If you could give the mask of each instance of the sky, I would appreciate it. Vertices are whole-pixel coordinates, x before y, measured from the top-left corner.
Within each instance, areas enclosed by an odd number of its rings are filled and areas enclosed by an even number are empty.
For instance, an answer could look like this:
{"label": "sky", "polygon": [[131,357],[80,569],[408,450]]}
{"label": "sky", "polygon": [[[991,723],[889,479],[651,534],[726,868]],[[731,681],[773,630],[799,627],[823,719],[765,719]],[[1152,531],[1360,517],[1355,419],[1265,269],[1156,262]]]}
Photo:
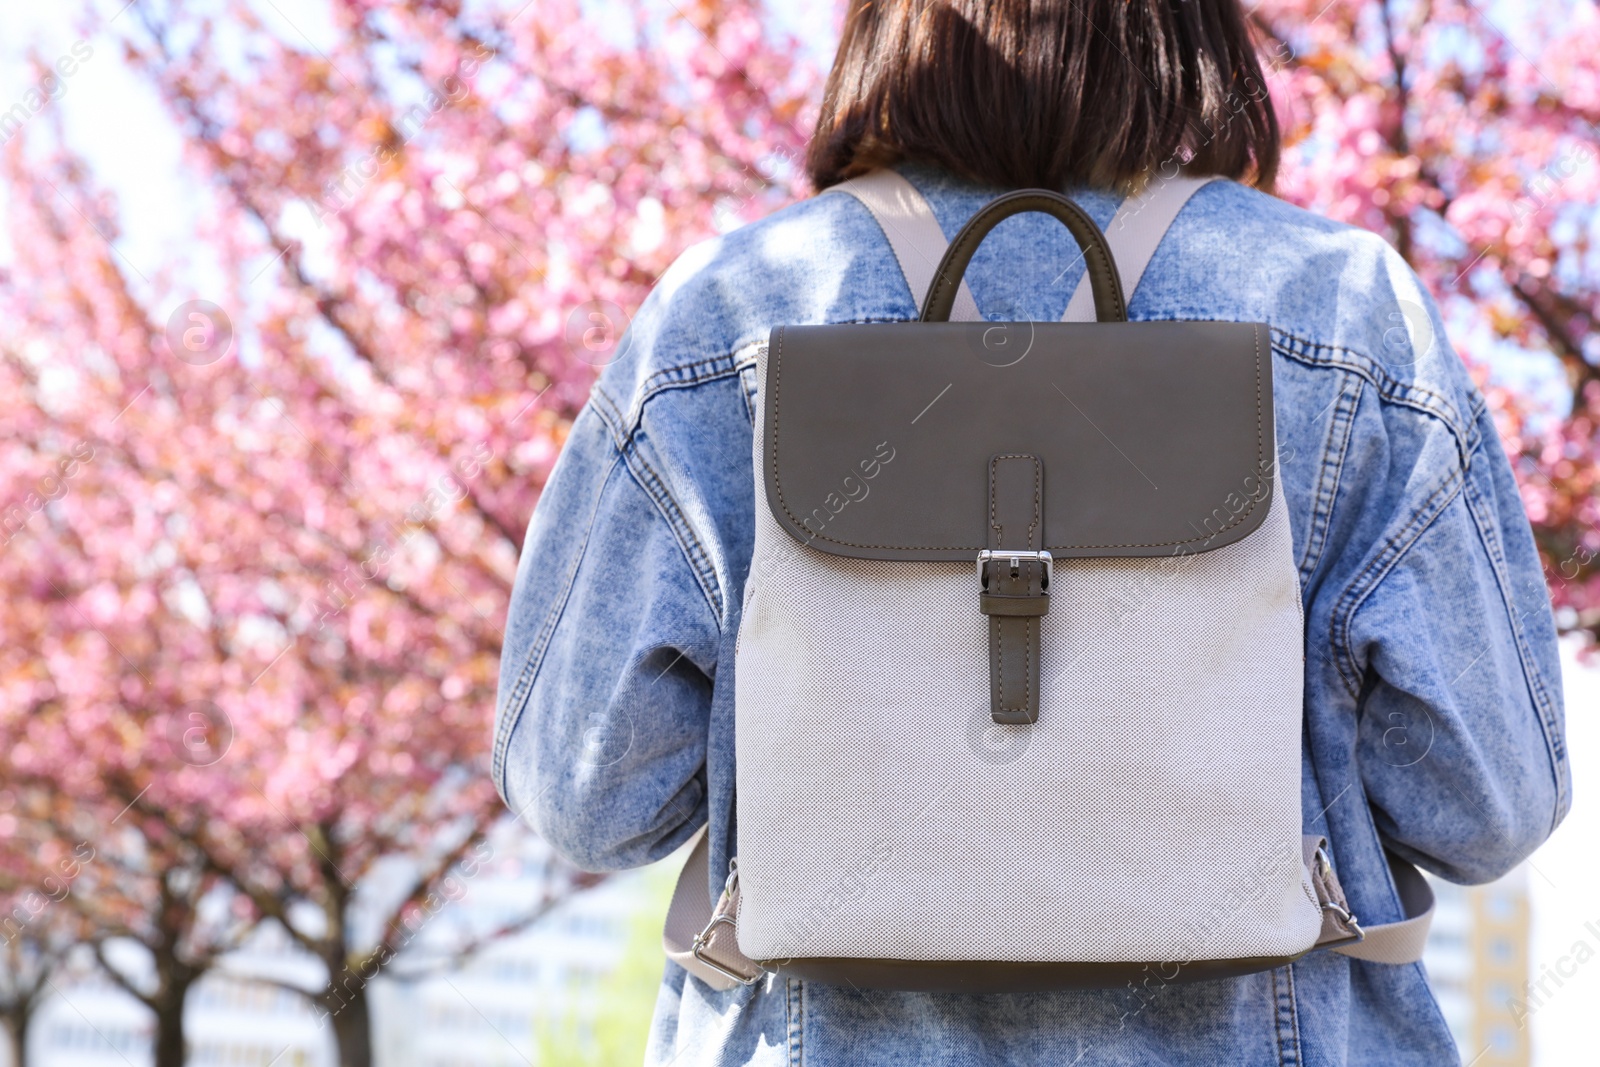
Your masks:
{"label": "sky", "polygon": [[83,40],[93,52],[65,82],[66,92],[29,121],[30,126],[61,119],[71,140],[118,192],[127,226],[127,237],[118,247],[135,264],[157,265],[184,243],[185,220],[183,189],[189,182],[182,169],[179,140],[152,91],[128,71],[106,33],[132,13],[94,24],[101,32],[74,26],[76,3],[25,3],[14,1],[0,5],[0,113],[18,101],[36,83],[28,62],[30,51],[48,66],[70,53],[74,43]]}
{"label": "sky", "polygon": [[[78,3],[10,1],[0,6],[0,113],[19,100],[33,82],[26,60],[30,50],[50,65],[83,40],[92,51],[67,81],[67,93],[29,122],[62,121],[69,141],[83,152],[120,199],[126,230],[118,251],[148,276],[164,264],[197,259],[188,232],[195,185],[183,166],[180,142],[153,92],[125,67],[108,34],[137,13],[117,12],[117,0],[103,4],[100,16],[79,26]],[[1544,1067],[1572,1063],[1570,1051],[1589,1047],[1593,1031],[1592,1005],[1600,1004],[1600,898],[1592,890],[1600,881],[1595,845],[1600,839],[1600,802],[1589,799],[1599,785],[1600,724],[1592,713],[1600,704],[1600,671],[1578,666],[1568,650],[1564,660],[1569,739],[1575,771],[1573,814],[1532,860],[1527,873],[1534,904],[1534,977],[1546,967],[1573,972],[1532,1016],[1537,1063]],[[274,0],[258,7],[264,19],[278,21],[287,39],[327,40],[328,26],[323,0]],[[805,15],[818,5],[788,0],[780,5],[796,32],[804,32],[823,58],[831,49],[830,28]],[[1571,961],[1578,941],[1585,941],[1596,958],[1575,968]],[[0,196],[0,233],[4,232],[4,203]]]}

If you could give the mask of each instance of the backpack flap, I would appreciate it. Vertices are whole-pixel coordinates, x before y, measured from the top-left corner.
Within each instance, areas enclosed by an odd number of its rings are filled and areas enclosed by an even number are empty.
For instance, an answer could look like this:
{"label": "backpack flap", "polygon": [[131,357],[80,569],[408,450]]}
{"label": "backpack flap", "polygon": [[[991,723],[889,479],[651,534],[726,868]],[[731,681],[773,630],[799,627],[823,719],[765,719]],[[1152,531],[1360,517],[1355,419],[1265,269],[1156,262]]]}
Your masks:
{"label": "backpack flap", "polygon": [[[971,562],[992,543],[991,458],[1004,452],[1035,456],[1042,473],[1041,547],[1056,559],[1162,557],[1206,551],[1238,542],[1262,525],[1273,493],[1274,439],[1270,360],[1265,325],[1215,322],[1085,323],[946,323],[780,326],[768,342],[763,450],[768,505],[780,526],[799,542],[826,553],[862,559]],[[1020,355],[1003,364],[993,361],[994,337],[1003,332]]]}

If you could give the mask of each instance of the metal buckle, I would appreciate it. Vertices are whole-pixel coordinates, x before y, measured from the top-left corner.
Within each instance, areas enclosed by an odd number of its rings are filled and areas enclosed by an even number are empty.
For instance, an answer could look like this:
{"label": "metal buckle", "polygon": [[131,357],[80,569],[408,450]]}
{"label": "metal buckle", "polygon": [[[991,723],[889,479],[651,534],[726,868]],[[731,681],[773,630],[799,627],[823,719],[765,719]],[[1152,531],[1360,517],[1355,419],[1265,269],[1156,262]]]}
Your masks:
{"label": "metal buckle", "polygon": [[1340,941],[1326,943],[1318,947],[1328,947],[1335,945],[1358,943],[1365,939],[1365,932],[1354,915],[1345,908],[1332,901],[1327,901],[1322,904],[1323,910],[1331,910],[1336,914],[1342,923],[1352,931],[1352,936]]}
{"label": "metal buckle", "polygon": [[1326,851],[1325,846],[1319,845],[1313,854],[1313,858],[1316,862],[1319,873],[1326,877],[1331,871],[1331,861]]}
{"label": "metal buckle", "polygon": [[693,955],[711,969],[741,985],[753,985],[760,981],[761,975],[746,977],[725,967],[705,954],[704,950],[709,943],[709,935],[712,929],[723,923],[736,928],[736,923],[732,918],[725,915],[720,915],[713,918],[704,931],[695,938],[693,944]]}
{"label": "metal buckle", "polygon": [[[1364,940],[1365,934],[1356,917],[1345,907],[1332,900],[1326,900],[1321,903],[1322,910],[1332,910],[1342,923],[1353,931],[1353,936],[1345,941],[1329,943],[1337,944],[1357,943]],[[1323,846],[1319,846],[1313,856],[1318,872],[1326,883],[1332,875],[1331,862]]]}
{"label": "metal buckle", "polygon": [[[704,949],[709,946],[711,933],[719,925],[728,925],[736,931],[737,923],[735,918],[714,908],[714,915],[702,931],[692,941],[692,955],[711,969],[741,985],[749,986],[761,981],[761,974],[748,978],[731,970],[704,954]],[[725,900],[730,897],[738,880],[737,858],[730,858],[728,875],[721,898],[717,902],[716,908],[720,908]]]}
{"label": "metal buckle", "polygon": [[1020,561],[1026,559],[1042,563],[1044,571],[1042,589],[1048,589],[1051,581],[1053,560],[1050,552],[1042,551],[984,550],[979,552],[976,561],[976,570],[978,582],[983,589],[988,587],[986,565],[992,560],[1004,559],[1009,561],[1012,567],[1017,567]]}

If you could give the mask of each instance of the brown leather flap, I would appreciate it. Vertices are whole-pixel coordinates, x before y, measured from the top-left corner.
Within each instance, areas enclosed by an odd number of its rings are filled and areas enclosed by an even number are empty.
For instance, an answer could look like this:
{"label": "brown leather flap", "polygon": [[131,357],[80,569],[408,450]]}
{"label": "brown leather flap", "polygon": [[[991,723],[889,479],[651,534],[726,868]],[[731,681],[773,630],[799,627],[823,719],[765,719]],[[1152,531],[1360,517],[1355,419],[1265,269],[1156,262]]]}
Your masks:
{"label": "brown leather flap", "polygon": [[771,336],[763,380],[765,476],[769,505],[781,527],[810,547],[846,557],[900,560],[971,560],[987,544],[987,463],[998,452],[1030,453],[1041,458],[1045,485],[1044,548],[1057,558],[1151,557],[1211,550],[1238,541],[1260,526],[1270,505],[1275,462],[1269,333],[1263,324],[1206,322],[1030,323],[940,322],[779,327]]}

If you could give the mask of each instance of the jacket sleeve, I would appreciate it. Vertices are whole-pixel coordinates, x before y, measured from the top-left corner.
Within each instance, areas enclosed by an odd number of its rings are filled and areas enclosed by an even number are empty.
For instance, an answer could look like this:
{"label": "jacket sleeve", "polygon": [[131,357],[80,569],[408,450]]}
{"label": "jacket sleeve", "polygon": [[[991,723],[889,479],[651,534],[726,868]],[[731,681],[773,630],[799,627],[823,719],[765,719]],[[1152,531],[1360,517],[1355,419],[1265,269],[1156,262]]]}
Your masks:
{"label": "jacket sleeve", "polygon": [[510,809],[529,821],[560,855],[582,869],[601,871],[641,865],[666,856],[705,819],[704,770],[707,722],[720,628],[671,528],[636,480],[608,425],[591,403],[577,418],[529,526],[510,605],[497,702],[493,775]]}
{"label": "jacket sleeve", "polygon": [[1358,703],[1357,761],[1377,827],[1389,848],[1455,882],[1476,883],[1498,878],[1534,851],[1560,822],[1570,803],[1570,778],[1564,742],[1557,640],[1542,569],[1513,476],[1490,417],[1480,398],[1466,457],[1452,444],[1450,461],[1429,466],[1426,477],[1411,470],[1403,508],[1391,519],[1362,576],[1342,593],[1356,600],[1344,639],[1353,662],[1367,665]]}

